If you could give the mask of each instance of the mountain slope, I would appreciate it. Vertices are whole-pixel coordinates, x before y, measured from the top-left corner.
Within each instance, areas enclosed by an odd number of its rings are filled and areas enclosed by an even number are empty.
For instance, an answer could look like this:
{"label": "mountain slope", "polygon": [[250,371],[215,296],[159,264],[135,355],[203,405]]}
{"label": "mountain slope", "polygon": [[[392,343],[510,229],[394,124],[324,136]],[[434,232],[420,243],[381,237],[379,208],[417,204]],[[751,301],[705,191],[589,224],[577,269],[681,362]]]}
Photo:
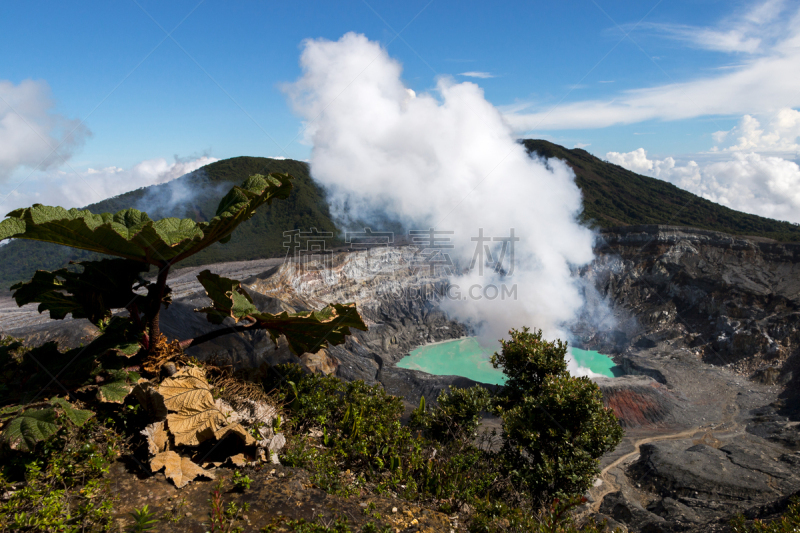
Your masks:
{"label": "mountain slope", "polygon": [[695,195],[664,181],[640,175],[613,164],[605,162],[580,149],[570,150],[544,140],[525,140],[521,142],[529,152],[547,158],[555,157],[566,161],[575,172],[577,184],[583,192],[584,202],[583,220],[600,228],[606,228],[625,225],[660,224],[701,228],[734,234],[765,237],[787,242],[800,242],[800,226],[744,213],[719,205]]}
{"label": "mountain slope", "polygon": [[[252,157],[237,157],[216,162],[170,182],[132,191],[86,207],[94,213],[115,212],[128,207],[135,207],[146,212],[153,218],[172,216],[205,220],[213,216],[219,200],[232,185],[238,185],[248,176],[255,173],[284,172],[296,177],[295,188],[288,199],[259,210],[253,218],[240,226],[226,245],[216,244],[180,264],[188,266],[280,256],[285,254],[283,231],[296,229],[307,231],[315,227],[321,232],[332,232],[338,237],[328,241],[332,247],[342,244],[330,215],[323,190],[310,178],[308,165],[303,162]],[[521,142],[532,155],[565,160],[573,169],[584,199],[583,222],[599,228],[629,225],[656,224],[687,226],[741,235],[764,237],[786,242],[800,242],[800,226],[736,211],[701,198],[664,181],[640,175],[601,160],[580,149],[571,150],[543,140],[522,140]],[[5,289],[15,282],[29,279],[37,269],[54,270],[72,261],[95,259],[97,255],[51,244],[25,241],[14,241],[0,248],[0,289]],[[392,225],[384,230],[398,229]]]}
{"label": "mountain slope", "polygon": [[[220,199],[234,185],[240,185],[250,174],[275,172],[288,173],[295,177],[294,188],[288,199],[275,202],[258,210],[252,219],[241,225],[233,234],[231,241],[224,245],[216,244],[182,262],[181,266],[189,266],[285,255],[283,231],[295,229],[307,231],[312,228],[337,234],[322,189],[310,178],[307,163],[290,160],[278,160],[256,157],[237,157],[213,163],[170,182],[129,192],[86,207],[94,213],[115,212],[128,207],[136,207],[156,219],[171,216],[202,221],[213,217]],[[0,288],[6,288],[17,281],[28,280],[37,269],[52,270],[62,267],[70,261],[96,259],[100,255],[51,244],[20,240],[15,240],[0,248]],[[340,244],[335,238],[330,244]]]}

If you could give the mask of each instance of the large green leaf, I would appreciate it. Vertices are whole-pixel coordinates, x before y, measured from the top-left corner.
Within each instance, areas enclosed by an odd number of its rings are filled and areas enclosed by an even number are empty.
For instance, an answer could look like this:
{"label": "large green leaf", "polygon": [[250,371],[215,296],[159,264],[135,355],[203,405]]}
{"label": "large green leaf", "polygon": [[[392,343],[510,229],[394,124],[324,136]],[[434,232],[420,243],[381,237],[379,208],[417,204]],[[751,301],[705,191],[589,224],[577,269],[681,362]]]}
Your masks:
{"label": "large green leaf", "polygon": [[132,390],[134,386],[140,377],[139,373],[123,370],[116,370],[108,372],[109,376],[102,384],[98,386],[97,399],[102,402],[107,403],[123,403],[125,399]]}
{"label": "large green leaf", "polygon": [[206,314],[210,323],[221,324],[225,318],[232,318],[237,322],[246,317],[254,319],[253,329],[266,329],[275,343],[282,334],[286,336],[290,348],[297,356],[307,352],[314,352],[325,346],[343,344],[352,327],[366,332],[367,328],[359,314],[354,303],[330,305],[319,311],[290,314],[286,312],[278,314],[259,313],[251,298],[239,281],[213,274],[208,270],[204,270],[197,276],[211,300],[211,306],[194,310]]}
{"label": "large green leaf", "polygon": [[73,318],[87,318],[94,323],[111,316],[112,310],[128,307],[137,300],[145,298],[133,292],[132,288],[143,272],[148,271],[148,265],[135,261],[123,259],[106,259],[106,260],[75,263],[84,269],[79,273],[64,268],[53,272],[37,271],[31,281],[14,285],[10,288],[16,291],[13,295],[18,305],[22,306],[32,302],[39,302],[38,312],[49,311],[51,319],[62,319],[71,312]]}
{"label": "large green leaf", "polygon": [[205,313],[209,322],[216,324],[221,324],[225,318],[232,318],[237,322],[246,317],[258,312],[250,296],[241,286],[239,281],[223,277],[212,273],[208,270],[204,270],[197,277],[212,302],[212,306],[199,309],[195,311]]}
{"label": "large green leaf", "polygon": [[52,408],[44,409],[29,409],[9,422],[0,436],[0,440],[12,449],[24,451],[29,451],[33,449],[37,442],[43,441],[57,432],[59,428],[56,411]]}
{"label": "large green leaf", "polygon": [[4,409],[4,413],[11,414],[26,409],[7,423],[0,437],[0,441],[13,449],[23,451],[31,451],[37,443],[47,439],[53,435],[62,427],[64,418],[80,428],[95,414],[91,411],[78,409],[65,399],[60,397],[52,398],[48,403],[35,404],[40,407],[29,407],[18,406]]}
{"label": "large green leaf", "polygon": [[7,406],[0,408],[0,423],[7,419],[16,415],[24,407],[17,405],[10,405],[12,406]]}
{"label": "large green leaf", "polygon": [[59,406],[68,420],[75,425],[79,427],[83,426],[94,414],[93,411],[77,409],[64,398],[57,397],[51,400],[51,404]]}
{"label": "large green leaf", "polygon": [[32,207],[12,211],[0,224],[0,240],[8,238],[21,238],[49,242],[158,265],[173,263],[196,253],[217,241],[226,242],[235,228],[253,215],[257,208],[275,198],[287,198],[291,190],[290,176],[285,174],[271,174],[266,177],[257,174],[247,179],[241,187],[233,187],[220,203],[215,217],[209,222],[197,223],[189,219],[166,218],[156,221],[151,220],[147,214],[134,209],[126,209],[114,214],[92,214],[87,210],[67,209],[36,204]]}
{"label": "large green leaf", "polygon": [[316,352],[322,347],[338,345],[344,343],[352,328],[364,331],[368,329],[358,312],[355,303],[346,304],[332,304],[319,311],[290,314],[286,312],[276,315],[263,313],[251,315],[257,320],[258,327],[268,331],[273,341],[277,343],[279,335],[285,335],[290,348],[297,356],[307,352]]}

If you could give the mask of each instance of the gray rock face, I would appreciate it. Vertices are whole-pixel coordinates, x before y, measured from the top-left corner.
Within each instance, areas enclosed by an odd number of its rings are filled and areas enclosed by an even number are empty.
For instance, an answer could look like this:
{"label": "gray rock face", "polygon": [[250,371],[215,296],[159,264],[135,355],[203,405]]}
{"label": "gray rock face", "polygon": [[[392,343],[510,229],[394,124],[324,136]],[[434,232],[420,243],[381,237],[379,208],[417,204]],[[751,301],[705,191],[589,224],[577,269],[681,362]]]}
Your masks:
{"label": "gray rock face", "polygon": [[641,445],[639,460],[632,464],[627,473],[636,486],[660,496],[646,510],[672,523],[703,523],[769,504],[800,488],[800,472],[793,463],[794,457],[789,458],[778,449],[750,437],[737,440],[718,449],[705,443],[688,445],[684,442],[660,442]]}
{"label": "gray rock face", "polygon": [[[638,349],[686,347],[697,353],[707,362],[718,366],[729,365],[749,374],[761,367],[774,366],[780,373],[800,341],[800,245],[741,238],[715,232],[666,226],[632,226],[604,231],[597,260],[581,271],[581,275],[593,281],[600,294],[612,302],[617,321],[617,330],[603,332],[585,324],[576,328],[585,345],[610,353],[621,352],[630,347]],[[779,380],[779,375],[772,375],[766,379]]]}
{"label": "gray rock face", "polygon": [[599,381],[607,405],[614,405],[626,428],[626,440],[604,465],[620,457],[620,467],[611,469],[603,484],[619,490],[603,497],[599,511],[618,520],[634,531],[715,531],[735,513],[744,512],[751,518],[768,516],[799,487],[800,443],[799,354],[800,298],[800,245],[741,238],[712,232],[660,226],[640,226],[605,231],[596,261],[581,272],[607,302],[616,322],[609,332],[597,327],[597,317],[587,316],[574,328],[583,346],[611,354],[624,373],[648,376],[665,388],[658,396],[639,396],[642,384]]}
{"label": "gray rock face", "polygon": [[686,505],[669,497],[666,497],[661,500],[658,500],[653,504],[647,508],[648,511],[663,518],[667,521],[677,523],[684,522],[698,523],[704,521],[696,512]]}
{"label": "gray rock face", "polygon": [[714,501],[736,501],[749,500],[777,495],[768,482],[768,474],[743,467],[732,460],[731,454],[704,444],[694,445],[686,449],[683,443],[660,442],[641,446],[641,460],[636,463],[633,475],[639,476],[654,487],[657,492],[667,495]]}
{"label": "gray rock face", "polygon": [[660,532],[668,531],[667,523],[664,518],[645,509],[637,501],[625,498],[623,494],[619,492],[615,492],[610,494],[604,499],[600,508],[600,512],[625,525],[629,531],[643,531]]}

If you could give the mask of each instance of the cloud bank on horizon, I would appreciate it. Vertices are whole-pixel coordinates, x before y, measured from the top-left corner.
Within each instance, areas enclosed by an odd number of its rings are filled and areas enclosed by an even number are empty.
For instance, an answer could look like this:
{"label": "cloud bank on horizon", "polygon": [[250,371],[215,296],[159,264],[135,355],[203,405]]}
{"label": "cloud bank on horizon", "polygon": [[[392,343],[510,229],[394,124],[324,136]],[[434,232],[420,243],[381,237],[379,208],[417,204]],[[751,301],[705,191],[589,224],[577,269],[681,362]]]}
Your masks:
{"label": "cloud bank on horizon", "polygon": [[66,208],[81,207],[140,188],[168,182],[218,160],[212,157],[202,157],[170,162],[163,158],[157,158],[143,161],[128,169],[113,167],[98,169],[89,168],[85,171],[61,170],[34,173],[17,187],[0,197],[0,212],[3,216],[14,209],[40,203],[47,205],[58,205]]}
{"label": "cloud bank on horizon", "polygon": [[453,254],[469,263],[476,248],[476,239],[482,227],[485,237],[508,237],[512,228],[520,239],[515,248],[515,269],[511,277],[481,276],[476,266],[465,276],[450,278],[457,285],[517,283],[518,299],[444,302],[452,316],[478,326],[488,342],[506,336],[508,329],[525,325],[540,328],[551,338],[562,333],[561,326],[573,318],[585,303],[569,268],[592,261],[593,233],[576,222],[582,200],[571,170],[560,161],[551,161],[548,169],[542,161],[529,157],[495,107],[485,99],[482,89],[473,83],[440,78],[433,94],[414,94],[401,80],[401,65],[379,44],[350,32],[335,42],[322,39],[305,41],[301,57],[302,77],[285,89],[296,112],[306,121],[308,140],[312,145],[311,174],[328,189],[335,212],[344,220],[370,219],[384,212],[411,228],[452,231]]}
{"label": "cloud bank on horizon", "polygon": [[[48,85],[44,81],[25,80],[16,85],[8,81],[0,80],[0,184],[4,185],[0,200],[0,215],[4,216],[12,210],[38,203],[61,206],[66,208],[81,207],[139,188],[167,182],[217,160],[208,156],[186,159],[178,159],[171,163],[163,158],[144,160],[128,169],[116,167],[76,170],[69,162],[92,133],[80,120],[67,118],[53,111],[54,105]],[[14,175],[16,170],[22,172],[22,179]]]}
{"label": "cloud bank on horizon", "polygon": [[673,158],[649,159],[644,148],[625,153],[610,152],[605,155],[607,160],[637,173],[661,179],[716,203],[741,211],[779,220],[800,223],[800,167],[797,162],[785,158],[800,155],[800,112],[790,108],[785,108],[778,111],[768,125],[764,126],[753,116],[745,115],[737,126],[728,131],[716,131],[713,139],[724,146],[716,146],[710,151],[718,156],[716,161],[699,164],[693,160],[681,165]]}

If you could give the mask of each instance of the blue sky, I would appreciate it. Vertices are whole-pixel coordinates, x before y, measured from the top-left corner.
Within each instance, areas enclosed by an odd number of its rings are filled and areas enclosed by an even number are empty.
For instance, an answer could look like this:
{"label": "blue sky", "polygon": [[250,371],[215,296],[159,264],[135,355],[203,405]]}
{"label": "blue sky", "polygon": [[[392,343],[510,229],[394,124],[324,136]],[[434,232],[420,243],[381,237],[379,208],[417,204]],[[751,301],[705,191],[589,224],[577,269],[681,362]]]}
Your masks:
{"label": "blue sky", "polygon": [[[68,205],[176,176],[204,156],[218,159],[246,155],[308,159],[311,147],[303,142],[302,123],[289,106],[282,87],[303,75],[298,63],[304,38],[338,40],[347,32],[357,32],[382,45],[403,67],[403,82],[417,93],[433,92],[440,76],[478,83],[487,100],[504,112],[520,137],[545,138],[571,148],[576,146],[640,172],[658,177],[736,208],[789,220],[800,203],[790,190],[800,182],[796,166],[800,84],[796,2],[739,2],[706,0],[522,2],[376,1],[315,2],[121,1],[105,2],[5,2],[0,19],[0,136],[8,146],[0,149],[0,207],[7,209],[50,198],[46,194],[72,179],[79,190],[92,170],[115,168],[91,194],[85,191],[62,196]],[[53,157],[50,149],[64,140],[65,131],[74,131],[75,142],[63,142]]]}

